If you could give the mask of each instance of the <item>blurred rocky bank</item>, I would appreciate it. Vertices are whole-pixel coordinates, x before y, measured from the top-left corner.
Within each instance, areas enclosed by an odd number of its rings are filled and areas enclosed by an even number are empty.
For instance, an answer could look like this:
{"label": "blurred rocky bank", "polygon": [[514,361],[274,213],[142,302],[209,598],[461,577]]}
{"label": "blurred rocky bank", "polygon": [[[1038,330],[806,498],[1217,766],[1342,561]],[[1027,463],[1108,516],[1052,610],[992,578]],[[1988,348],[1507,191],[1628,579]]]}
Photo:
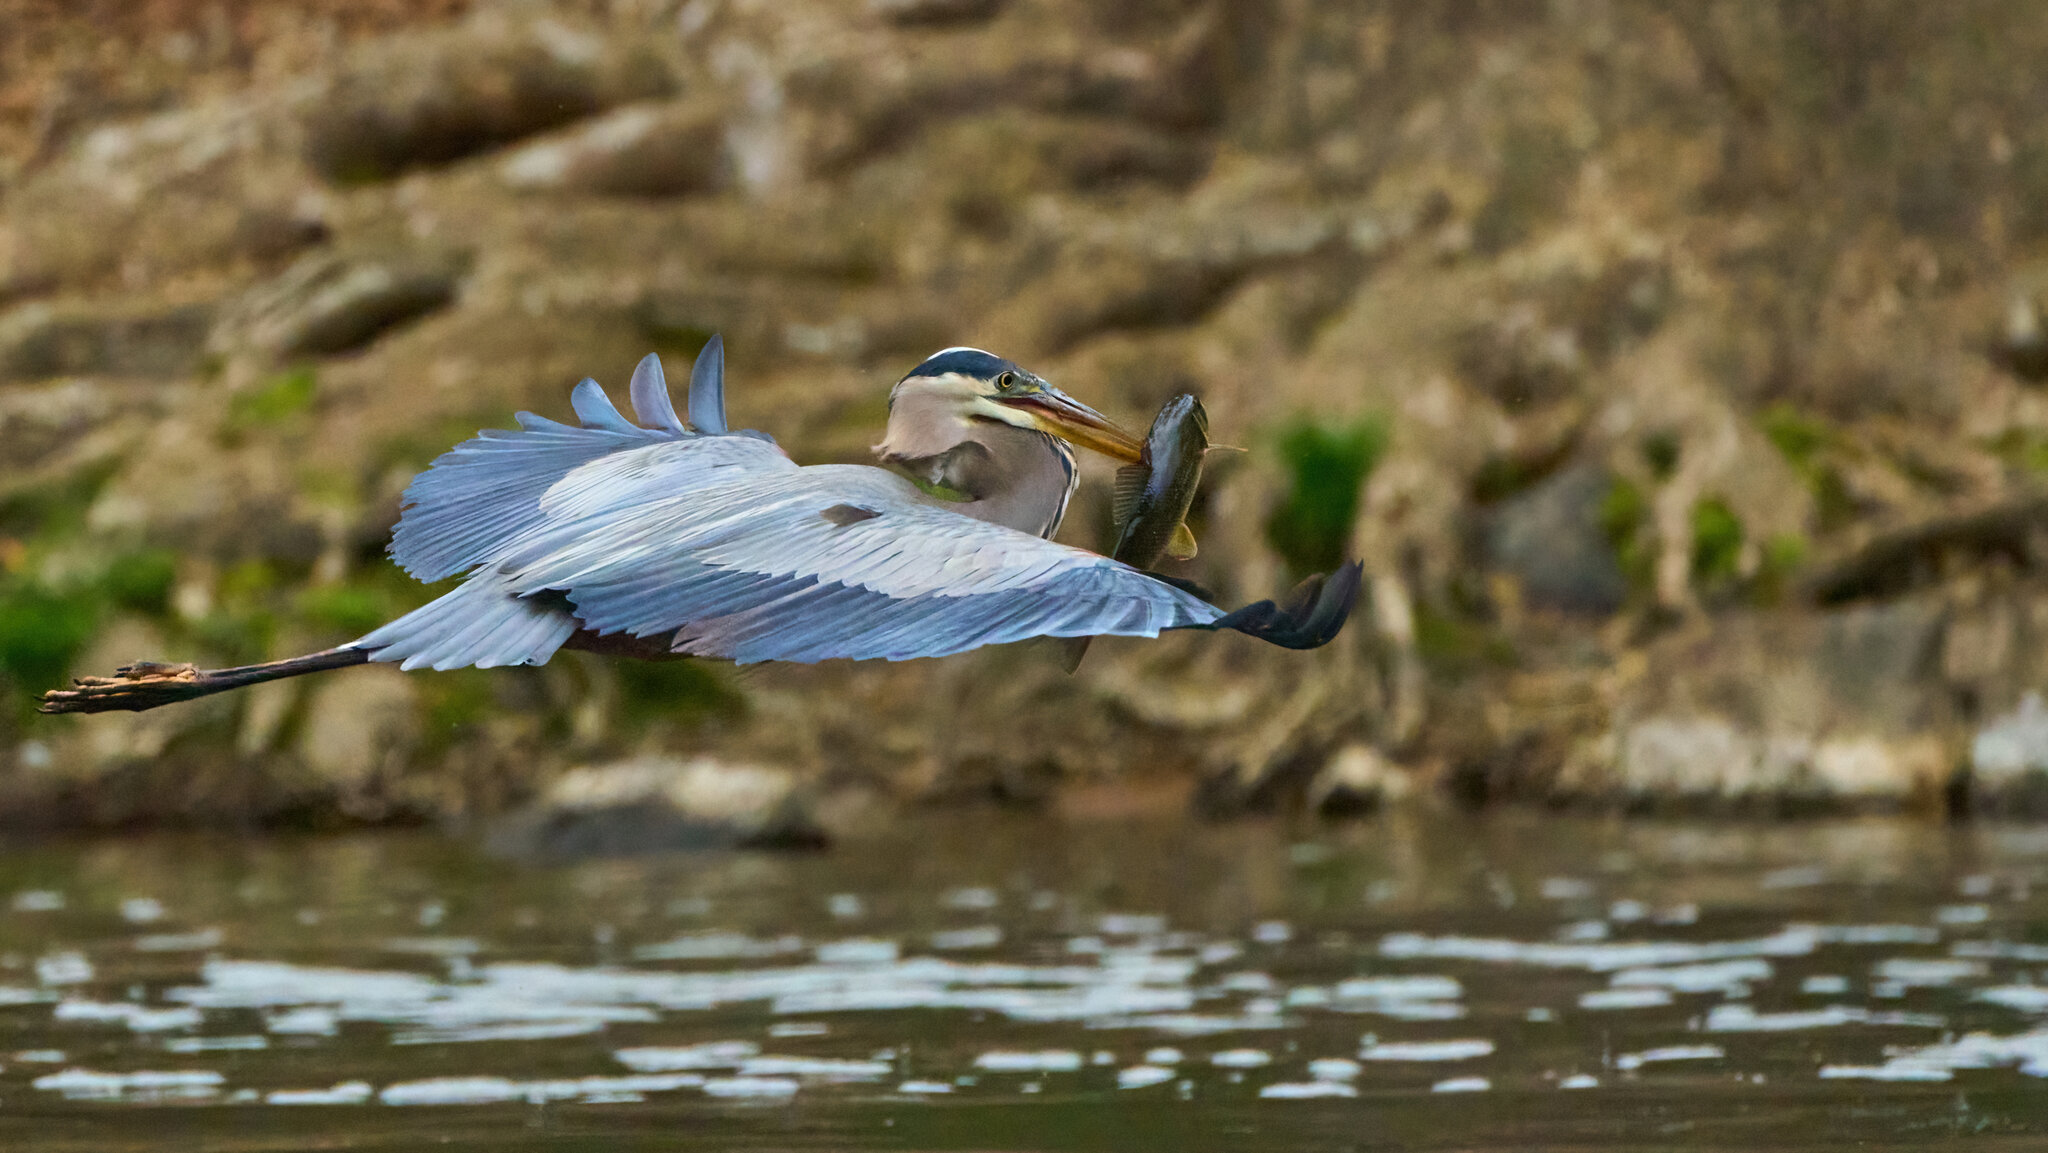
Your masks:
{"label": "blurred rocky bank", "polygon": [[[29,827],[512,820],[503,835],[542,848],[657,840],[805,842],[909,804],[1115,805],[1160,795],[1214,813],[1502,802],[1769,815],[1850,808],[2031,816],[2048,811],[2048,545],[2048,26],[2031,3],[1238,0],[700,0],[0,3],[0,822]],[[567,653],[543,668],[439,674],[356,669],[134,716],[35,717],[34,692],[144,656],[230,665],[334,645],[430,597],[383,559],[401,490],[439,451],[522,408],[561,418],[579,376],[621,384],[640,354],[663,352],[675,378],[712,331],[727,338],[735,421],[771,431],[801,460],[865,460],[900,372],[945,344],[996,348],[1136,428],[1172,393],[1201,393],[1221,444],[1193,523],[1203,551],[1179,571],[1237,604],[1353,554],[1366,562],[1370,597],[1337,645],[1306,655],[1209,634],[1097,645],[1076,677],[1030,645],[936,662],[799,668],[639,665]],[[1107,469],[1090,471],[1062,538],[1098,548],[1107,533]]]}

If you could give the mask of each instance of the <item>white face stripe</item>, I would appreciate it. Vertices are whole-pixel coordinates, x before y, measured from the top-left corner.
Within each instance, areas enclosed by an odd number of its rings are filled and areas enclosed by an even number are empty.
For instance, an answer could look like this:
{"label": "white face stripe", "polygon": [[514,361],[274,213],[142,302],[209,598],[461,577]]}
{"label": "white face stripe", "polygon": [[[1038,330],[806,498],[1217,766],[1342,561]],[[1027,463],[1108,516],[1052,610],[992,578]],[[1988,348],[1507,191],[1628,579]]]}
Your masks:
{"label": "white face stripe", "polygon": [[898,399],[906,393],[920,393],[955,404],[960,418],[978,418],[1036,431],[1044,431],[1034,415],[1025,410],[997,403],[990,399],[991,388],[988,382],[962,373],[946,373],[935,376],[912,376],[899,381],[891,390],[890,403],[892,411]]}
{"label": "white face stripe", "polygon": [[890,402],[892,406],[900,395],[906,392],[918,392],[960,401],[964,403],[981,394],[981,386],[974,378],[958,373],[948,373],[937,376],[910,376],[898,381],[891,389]]}

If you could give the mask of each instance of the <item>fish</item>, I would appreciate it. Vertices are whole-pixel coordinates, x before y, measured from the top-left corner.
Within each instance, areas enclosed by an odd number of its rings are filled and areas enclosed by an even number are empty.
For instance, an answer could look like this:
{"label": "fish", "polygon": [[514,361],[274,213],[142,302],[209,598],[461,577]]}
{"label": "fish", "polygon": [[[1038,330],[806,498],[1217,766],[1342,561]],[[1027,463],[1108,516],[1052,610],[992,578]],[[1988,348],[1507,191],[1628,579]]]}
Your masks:
{"label": "fish", "polygon": [[1210,445],[1206,412],[1200,401],[1191,394],[1179,394],[1162,407],[1152,423],[1138,462],[1117,470],[1112,510],[1119,534],[1111,558],[1140,569],[1151,569],[1164,554],[1180,561],[1195,557],[1198,545],[1185,520],[1201,479],[1203,462]]}
{"label": "fish", "polygon": [[[1190,394],[1179,394],[1167,402],[1155,417],[1136,463],[1119,469],[1115,481],[1112,511],[1117,536],[1110,557],[1137,569],[1150,570],[1165,555],[1181,561],[1197,555],[1197,543],[1185,520],[1200,482],[1204,459],[1210,447],[1206,412],[1199,399]],[[1090,646],[1091,637],[1067,638],[1060,647],[1067,673],[1075,671]]]}

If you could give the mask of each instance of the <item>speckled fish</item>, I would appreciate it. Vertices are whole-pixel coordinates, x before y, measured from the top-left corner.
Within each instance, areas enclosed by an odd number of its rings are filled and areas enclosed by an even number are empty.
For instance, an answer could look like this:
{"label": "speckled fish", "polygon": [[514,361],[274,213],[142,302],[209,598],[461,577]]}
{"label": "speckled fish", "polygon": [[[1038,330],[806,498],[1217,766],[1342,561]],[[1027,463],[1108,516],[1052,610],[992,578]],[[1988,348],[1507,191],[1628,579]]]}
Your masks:
{"label": "speckled fish", "polygon": [[[1183,393],[1170,400],[1155,417],[1137,462],[1117,470],[1112,510],[1118,538],[1111,554],[1116,561],[1147,571],[1165,554],[1183,560],[1196,556],[1196,540],[1184,521],[1200,482],[1204,457],[1209,447],[1206,411],[1196,397]],[[1068,673],[1076,670],[1087,652],[1092,638],[1082,637],[1062,641],[1059,650]]]}
{"label": "speckled fish", "polygon": [[1112,515],[1120,530],[1111,557],[1138,569],[1150,569],[1163,554],[1182,561],[1196,556],[1196,541],[1184,521],[1200,482],[1204,458],[1209,447],[1207,413],[1198,399],[1185,393],[1171,399],[1154,418],[1138,463],[1118,469]]}

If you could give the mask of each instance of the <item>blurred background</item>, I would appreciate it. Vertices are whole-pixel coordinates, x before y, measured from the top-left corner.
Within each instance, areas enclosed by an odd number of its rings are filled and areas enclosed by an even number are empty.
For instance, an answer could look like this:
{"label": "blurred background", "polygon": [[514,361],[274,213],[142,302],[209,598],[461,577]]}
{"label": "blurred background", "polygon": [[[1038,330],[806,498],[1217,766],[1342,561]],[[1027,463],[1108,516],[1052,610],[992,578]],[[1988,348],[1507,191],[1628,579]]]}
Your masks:
{"label": "blurred background", "polygon": [[[2048,20],[2024,0],[805,0],[0,0],[0,1146],[46,1152],[147,1147],[589,1149],[1719,1149],[2039,1149],[2048,1061],[2048,825],[2048,750],[2048,189]],[[1336,644],[1299,654],[1228,634],[1096,643],[1076,676],[1032,643],[936,661],[784,667],[558,657],[542,668],[412,674],[358,667],[135,715],[37,716],[38,692],[142,658],[231,666],[340,644],[432,597],[384,556],[405,485],[450,446],[525,409],[561,420],[583,375],[619,389],[650,350],[678,381],[711,333],[725,336],[734,424],[772,431],[799,461],[868,461],[894,380],[939,347],[976,344],[1012,358],[1134,429],[1180,391],[1204,398],[1217,444],[1193,519],[1201,555],[1173,570],[1240,605],[1356,556],[1368,590]],[[1098,550],[1109,541],[1108,462],[1091,463],[1061,536]],[[821,846],[831,852],[631,853],[634,849]]]}
{"label": "blurred background", "polygon": [[[521,809],[512,838],[626,837],[559,821],[561,807],[660,798],[707,842],[810,842],[914,804],[1362,812],[1406,798],[1683,812],[2048,813],[2048,718],[2027,694],[2048,681],[2048,343],[2040,311],[2048,261],[2048,26],[2029,3],[1161,0],[1106,5],[1058,0],[588,0],[8,0],[0,5],[0,821],[20,826],[461,824]],[[888,385],[935,348],[973,343],[1017,360],[1135,429],[1177,391],[1202,395],[1220,443],[1193,523],[1203,552],[1180,571],[1237,604],[1359,556],[1370,595],[1337,645],[1300,655],[1224,635],[1098,644],[1075,678],[1032,645],[930,663],[749,669],[563,656],[544,668],[407,675],[380,666],[294,681],[133,717],[37,718],[36,692],[143,657],[226,666],[335,645],[431,597],[383,557],[402,488],[441,451],[523,408],[561,419],[580,376],[619,386],[650,349],[676,378],[712,332],[727,339],[735,422],[771,431],[801,461],[862,461],[882,429]],[[1090,472],[1062,539],[1102,547],[1108,474]]]}

